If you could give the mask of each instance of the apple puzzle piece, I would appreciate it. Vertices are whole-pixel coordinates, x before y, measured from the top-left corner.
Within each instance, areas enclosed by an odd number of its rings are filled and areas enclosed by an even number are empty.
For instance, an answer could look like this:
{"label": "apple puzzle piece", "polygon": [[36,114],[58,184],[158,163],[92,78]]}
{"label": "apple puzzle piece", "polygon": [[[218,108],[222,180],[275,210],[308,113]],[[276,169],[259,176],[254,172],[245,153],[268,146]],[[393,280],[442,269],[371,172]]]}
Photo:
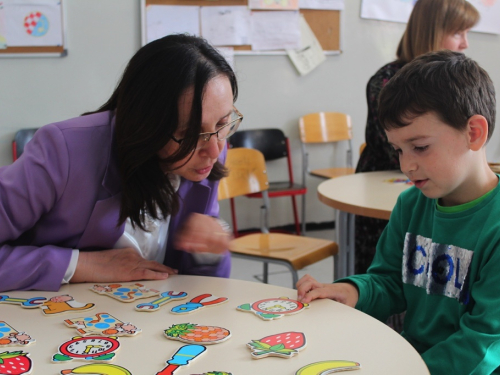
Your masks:
{"label": "apple puzzle piece", "polygon": [[96,284],[90,289],[98,294],[102,294],[116,299],[122,302],[131,302],[137,299],[144,298],[148,298],[158,296],[160,292],[158,290],[146,288],[143,284],[137,283],[132,284]]}

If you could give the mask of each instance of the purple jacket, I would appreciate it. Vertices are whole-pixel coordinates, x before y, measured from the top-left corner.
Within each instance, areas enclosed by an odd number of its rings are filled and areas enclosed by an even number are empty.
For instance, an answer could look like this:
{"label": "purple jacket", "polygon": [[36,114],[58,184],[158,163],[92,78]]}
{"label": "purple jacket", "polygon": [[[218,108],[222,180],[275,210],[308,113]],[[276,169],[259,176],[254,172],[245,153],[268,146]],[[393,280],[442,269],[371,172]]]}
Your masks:
{"label": "purple jacket", "polygon": [[[120,203],[120,184],[115,157],[112,150],[114,121],[111,112],[103,112],[48,125],[40,128],[25,149],[21,157],[13,164],[0,168],[0,291],[31,289],[58,291],[69,263],[72,249],[89,250],[111,249],[124,231],[124,225],[117,226]],[[230,277],[230,257],[228,252],[219,264],[210,266],[198,265],[190,254],[173,248],[173,235],[190,213],[195,212],[218,217],[219,209],[217,198],[218,182],[203,181],[197,184],[183,178],[178,192],[181,206],[179,213],[170,219],[169,237],[164,263],[184,274]],[[220,157],[221,162],[225,162],[227,150],[225,148]]]}

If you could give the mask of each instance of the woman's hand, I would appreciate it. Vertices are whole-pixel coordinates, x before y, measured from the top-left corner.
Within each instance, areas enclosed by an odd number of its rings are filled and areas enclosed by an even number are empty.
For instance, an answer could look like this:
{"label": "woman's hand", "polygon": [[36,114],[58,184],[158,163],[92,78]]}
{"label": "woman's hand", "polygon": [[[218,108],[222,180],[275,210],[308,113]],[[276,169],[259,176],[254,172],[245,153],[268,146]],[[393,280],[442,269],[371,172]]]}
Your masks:
{"label": "woman's hand", "polygon": [[167,278],[171,274],[177,274],[177,270],[168,267],[155,261],[146,260],[134,248],[125,248],[121,249],[117,249],[98,251],[80,251],[79,254],[77,266],[74,274],[70,281],[71,283],[84,282],[112,282],[125,281],[148,280],[162,280]]}
{"label": "woman's hand", "polygon": [[304,303],[308,303],[313,300],[320,298],[328,298],[354,308],[359,298],[359,293],[356,287],[349,283],[322,284],[309,275],[306,275],[297,282],[297,290],[298,300]]}
{"label": "woman's hand", "polygon": [[227,250],[232,236],[226,232],[215,218],[202,214],[192,213],[182,227],[179,233],[177,233],[175,240],[175,246],[178,248],[191,253],[203,252],[207,252],[220,254]]}

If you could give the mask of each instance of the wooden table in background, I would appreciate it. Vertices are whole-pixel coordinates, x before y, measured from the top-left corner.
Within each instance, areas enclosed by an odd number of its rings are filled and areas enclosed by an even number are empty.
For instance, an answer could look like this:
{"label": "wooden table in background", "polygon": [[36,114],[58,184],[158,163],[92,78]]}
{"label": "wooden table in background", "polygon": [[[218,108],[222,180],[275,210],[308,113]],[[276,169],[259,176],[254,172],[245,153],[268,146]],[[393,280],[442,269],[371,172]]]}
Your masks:
{"label": "wooden table in background", "polygon": [[412,186],[403,182],[389,182],[393,180],[408,180],[403,173],[396,171],[381,171],[360,173],[334,178],[321,183],[317,188],[319,200],[330,207],[337,209],[336,227],[339,246],[339,253],[336,257],[335,270],[335,278],[337,279],[354,274],[355,249],[354,244],[354,215],[360,215],[380,219],[388,220],[401,192]]}
{"label": "wooden table in background", "polygon": [[[18,330],[25,331],[37,341],[29,346],[1,347],[1,351],[23,350],[30,353],[33,364],[33,375],[60,374],[61,370],[74,368],[86,364],[86,361],[73,360],[62,363],[51,363],[51,359],[62,343],[78,335],[76,330],[65,325],[62,320],[93,315],[99,312],[106,312],[125,322],[130,322],[143,330],[135,337],[119,337],[121,347],[111,363],[125,368],[135,375],[153,375],[163,369],[167,362],[180,347],[187,344],[164,337],[163,331],[174,324],[190,323],[223,327],[231,331],[232,336],[224,342],[207,346],[206,352],[186,366],[182,366],[175,370],[175,375],[200,374],[210,371],[226,371],[236,375],[295,375],[297,370],[310,363],[332,360],[349,360],[361,363],[362,369],[352,374],[403,374],[407,375],[428,374],[426,366],[420,356],[407,341],[389,327],[365,314],[341,304],[327,299],[313,301],[309,307],[302,312],[267,322],[251,313],[238,311],[237,306],[268,298],[287,297],[296,299],[296,290],[277,286],[232,279],[178,275],[163,281],[141,281],[146,287],[166,291],[187,292],[188,298],[168,303],[155,312],[139,312],[134,309],[137,304],[151,301],[156,298],[141,299],[128,303],[123,303],[104,295],[98,295],[90,290],[91,284],[74,284],[62,286],[59,292],[15,291],[1,293],[14,298],[51,297],[69,293],[77,302],[97,304],[95,308],[87,312],[74,312],[56,316],[44,316],[39,308],[23,309],[19,305],[0,303],[0,318]],[[288,359],[275,357],[252,359],[247,343],[271,335],[290,331],[301,332],[306,335],[307,345],[298,355]],[[188,314],[177,315],[170,312],[171,308],[206,292],[218,297],[229,297],[228,302]]]}

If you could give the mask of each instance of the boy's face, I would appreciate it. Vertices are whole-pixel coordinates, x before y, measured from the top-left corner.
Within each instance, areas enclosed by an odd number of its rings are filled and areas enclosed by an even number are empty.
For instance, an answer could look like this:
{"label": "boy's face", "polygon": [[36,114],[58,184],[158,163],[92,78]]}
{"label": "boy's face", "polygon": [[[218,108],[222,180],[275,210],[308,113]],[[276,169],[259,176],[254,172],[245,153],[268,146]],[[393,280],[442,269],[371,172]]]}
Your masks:
{"label": "boy's face", "polygon": [[399,154],[400,166],[402,171],[427,198],[441,199],[440,205],[450,206],[465,203],[464,198],[468,196],[467,185],[469,172],[474,168],[471,159],[472,152],[468,146],[467,135],[466,131],[459,131],[444,123],[433,113],[427,113],[417,117],[407,126],[386,131],[389,142]]}

